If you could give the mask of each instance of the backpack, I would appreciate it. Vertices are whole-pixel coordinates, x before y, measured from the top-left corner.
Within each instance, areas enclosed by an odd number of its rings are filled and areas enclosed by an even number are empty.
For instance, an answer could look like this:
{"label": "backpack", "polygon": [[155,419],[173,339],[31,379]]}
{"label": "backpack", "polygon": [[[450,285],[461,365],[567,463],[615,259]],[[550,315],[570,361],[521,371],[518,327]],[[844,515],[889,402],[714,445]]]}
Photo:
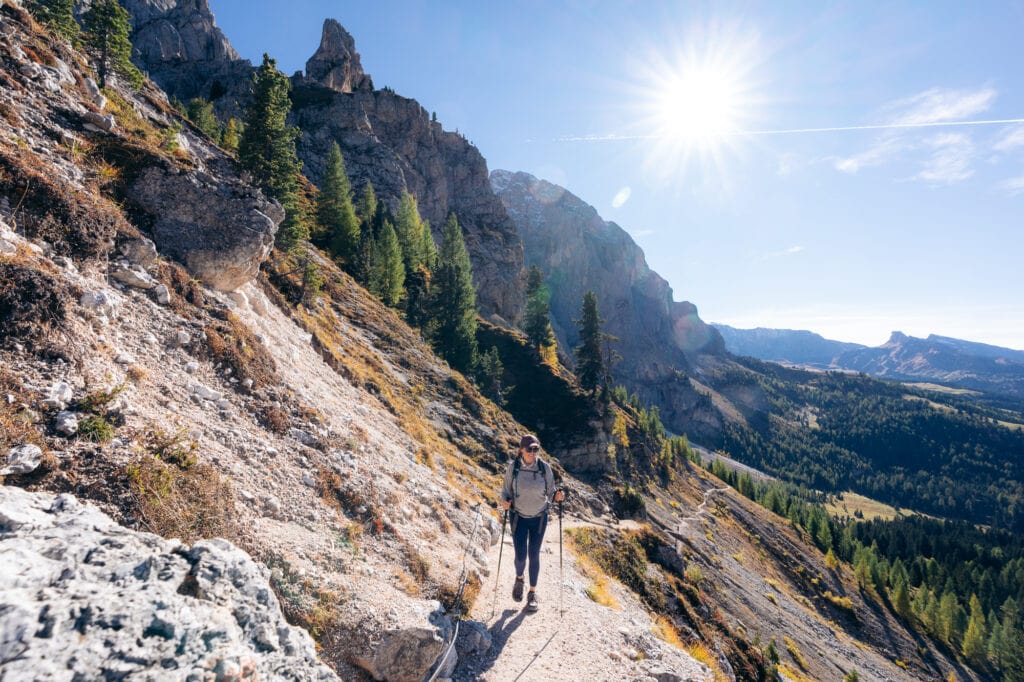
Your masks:
{"label": "backpack", "polygon": [[[550,501],[550,495],[548,479],[548,466],[539,456],[537,460],[538,466],[538,470],[543,478],[545,486],[545,499]],[[521,464],[521,458],[516,455],[513,465],[513,501],[518,495],[518,476]]]}

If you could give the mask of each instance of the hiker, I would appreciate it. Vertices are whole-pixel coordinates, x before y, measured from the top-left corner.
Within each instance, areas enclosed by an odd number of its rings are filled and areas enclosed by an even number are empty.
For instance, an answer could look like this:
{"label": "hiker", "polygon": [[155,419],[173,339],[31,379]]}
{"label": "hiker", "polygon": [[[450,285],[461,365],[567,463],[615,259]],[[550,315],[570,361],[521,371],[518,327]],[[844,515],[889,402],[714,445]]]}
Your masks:
{"label": "hiker", "polygon": [[540,442],[535,436],[527,434],[521,438],[517,456],[507,464],[502,493],[503,508],[509,512],[515,552],[514,566],[516,575],[512,595],[514,601],[520,602],[523,597],[525,567],[529,557],[529,591],[527,597],[527,611],[537,611],[538,605],[535,591],[540,569],[540,551],[548,519],[549,506],[553,502],[561,502],[564,498],[564,493],[556,488],[551,466],[539,458]]}

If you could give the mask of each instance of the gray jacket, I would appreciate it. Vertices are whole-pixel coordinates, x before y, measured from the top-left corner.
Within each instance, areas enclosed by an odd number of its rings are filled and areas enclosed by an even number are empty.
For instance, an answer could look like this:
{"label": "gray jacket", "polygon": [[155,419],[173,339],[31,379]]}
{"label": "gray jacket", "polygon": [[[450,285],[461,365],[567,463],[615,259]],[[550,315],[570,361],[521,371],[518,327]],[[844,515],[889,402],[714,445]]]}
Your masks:
{"label": "gray jacket", "polygon": [[509,461],[506,468],[502,493],[502,500],[513,502],[513,509],[520,517],[529,518],[535,517],[546,512],[556,491],[552,469],[550,463],[544,462],[545,476],[540,473],[540,457],[530,467],[525,462],[521,462],[517,478],[513,476],[516,458]]}

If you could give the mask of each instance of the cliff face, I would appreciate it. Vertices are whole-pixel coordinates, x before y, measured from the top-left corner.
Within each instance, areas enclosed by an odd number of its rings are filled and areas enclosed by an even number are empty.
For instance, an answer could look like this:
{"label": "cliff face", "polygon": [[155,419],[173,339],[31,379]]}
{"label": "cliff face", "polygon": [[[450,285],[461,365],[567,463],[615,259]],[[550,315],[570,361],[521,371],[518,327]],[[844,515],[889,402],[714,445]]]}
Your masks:
{"label": "cliff face", "polygon": [[622,228],[601,218],[594,208],[564,189],[525,173],[496,170],[491,175],[491,184],[512,217],[524,245],[527,264],[541,267],[551,292],[552,325],[562,349],[568,351],[579,342],[575,321],[579,317],[583,294],[589,290],[596,292],[605,332],[617,338],[613,348],[622,358],[612,370],[616,379],[650,403],[658,405],[667,426],[680,432],[692,428],[689,418],[696,399],[695,389],[684,373],[698,371],[702,355],[725,353],[720,334],[700,319],[693,303],[674,301],[669,283],[648,268],[642,251]]}
{"label": "cliff face", "polygon": [[[486,162],[477,149],[458,133],[447,132],[414,100],[402,97],[389,90],[374,90],[370,76],[363,71],[353,38],[336,20],[326,20],[320,45],[307,63],[307,74],[293,76],[293,123],[302,130],[298,151],[307,176],[315,183],[321,180],[331,143],[339,142],[353,186],[357,191],[371,181],[379,198],[395,209],[404,189],[416,195],[423,218],[429,220],[438,238],[449,214],[454,212],[462,226],[474,269],[480,310],[486,316],[496,315],[503,322],[514,323],[521,317],[524,287],[523,250],[514,226],[489,185]],[[253,66],[238,56],[218,27],[206,0],[132,0],[126,4],[133,17],[135,59],[168,94],[185,102],[194,97],[212,99],[220,116],[239,115],[248,100]]]}

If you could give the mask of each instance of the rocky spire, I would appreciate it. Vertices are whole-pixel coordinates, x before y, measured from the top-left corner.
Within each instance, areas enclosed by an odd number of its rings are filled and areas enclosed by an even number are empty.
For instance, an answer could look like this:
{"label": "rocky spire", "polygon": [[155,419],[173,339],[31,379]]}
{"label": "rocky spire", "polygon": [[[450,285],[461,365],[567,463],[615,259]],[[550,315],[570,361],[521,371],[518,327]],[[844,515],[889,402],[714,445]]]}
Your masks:
{"label": "rocky spire", "polygon": [[306,62],[306,76],[310,80],[342,93],[352,92],[356,90],[373,90],[373,85],[370,76],[364,73],[360,61],[360,56],[356,51],[353,37],[335,19],[328,19],[324,22],[321,42],[317,52]]}

